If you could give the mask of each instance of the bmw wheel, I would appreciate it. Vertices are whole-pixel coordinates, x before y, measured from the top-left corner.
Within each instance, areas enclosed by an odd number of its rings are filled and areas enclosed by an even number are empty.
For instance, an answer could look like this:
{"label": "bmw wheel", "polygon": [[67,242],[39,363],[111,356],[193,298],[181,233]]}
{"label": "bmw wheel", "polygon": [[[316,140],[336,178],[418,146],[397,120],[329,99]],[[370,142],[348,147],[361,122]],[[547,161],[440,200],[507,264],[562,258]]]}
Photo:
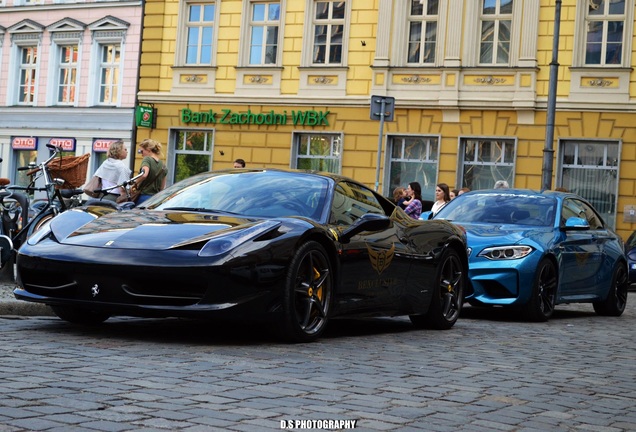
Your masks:
{"label": "bmw wheel", "polygon": [[625,309],[627,301],[627,297],[629,285],[627,270],[624,263],[619,263],[614,270],[610,287],[608,294],[605,300],[600,302],[594,302],[593,305],[595,312],[600,315],[607,316],[620,316]]}
{"label": "bmw wheel", "polygon": [[556,268],[554,264],[550,259],[544,258],[539,264],[536,271],[531,298],[527,306],[526,312],[529,319],[538,322],[545,322],[552,316],[555,307],[558,277]]}
{"label": "bmw wheel", "polygon": [[452,249],[447,249],[443,254],[439,264],[435,280],[435,284],[431,301],[428,312],[423,315],[411,315],[409,318],[414,325],[419,328],[430,328],[443,330],[452,328],[459,317],[461,309],[466,276],[464,272],[461,260],[458,253]]}
{"label": "bmw wheel", "polygon": [[283,337],[287,340],[293,342],[307,342],[315,340],[322,334],[327,324],[331,310],[333,287],[333,278],[330,261],[324,248],[318,242],[310,241],[301,246],[292,259],[288,271],[283,301],[284,314],[282,328]]}
{"label": "bmw wheel", "polygon": [[99,324],[107,320],[110,316],[108,312],[94,311],[82,308],[70,306],[51,305],[51,308],[56,315],[61,319],[68,322],[76,324],[93,325]]}

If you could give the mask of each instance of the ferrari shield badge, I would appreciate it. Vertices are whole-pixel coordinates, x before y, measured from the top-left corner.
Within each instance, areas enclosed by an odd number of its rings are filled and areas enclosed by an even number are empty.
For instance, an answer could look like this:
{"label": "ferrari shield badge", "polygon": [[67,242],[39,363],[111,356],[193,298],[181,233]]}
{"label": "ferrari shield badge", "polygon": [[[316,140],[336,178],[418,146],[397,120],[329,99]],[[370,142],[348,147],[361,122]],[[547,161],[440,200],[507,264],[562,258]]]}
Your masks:
{"label": "ferrari shield badge", "polygon": [[394,256],[395,247],[394,243],[389,250],[385,250],[374,248],[367,244],[367,248],[369,255],[370,261],[373,268],[377,271],[378,275],[382,274],[383,271],[387,269],[390,265]]}

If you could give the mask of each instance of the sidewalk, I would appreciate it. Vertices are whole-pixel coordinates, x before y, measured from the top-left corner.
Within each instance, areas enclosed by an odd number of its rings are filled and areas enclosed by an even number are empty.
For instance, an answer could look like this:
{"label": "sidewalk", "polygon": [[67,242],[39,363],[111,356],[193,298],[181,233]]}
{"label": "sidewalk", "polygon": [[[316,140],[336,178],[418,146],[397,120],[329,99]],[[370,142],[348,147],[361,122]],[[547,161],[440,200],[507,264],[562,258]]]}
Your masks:
{"label": "sidewalk", "polygon": [[0,280],[0,315],[36,316],[52,316],[53,313],[49,307],[43,304],[21,301],[17,300],[12,291],[17,287],[16,283],[5,280]]}

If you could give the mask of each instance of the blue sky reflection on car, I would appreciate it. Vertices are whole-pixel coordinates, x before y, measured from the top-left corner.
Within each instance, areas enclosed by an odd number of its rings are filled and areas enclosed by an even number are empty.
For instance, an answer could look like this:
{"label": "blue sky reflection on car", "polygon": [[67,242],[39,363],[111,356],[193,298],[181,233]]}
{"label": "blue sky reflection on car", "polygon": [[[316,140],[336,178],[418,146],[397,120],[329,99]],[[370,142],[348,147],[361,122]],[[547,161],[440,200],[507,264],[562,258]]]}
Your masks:
{"label": "blue sky reflection on car", "polygon": [[574,194],[550,191],[541,192],[521,189],[471,191],[450,201],[434,218],[450,221],[466,229],[469,249],[469,285],[465,301],[476,306],[498,306],[522,309],[531,321],[544,321],[550,318],[556,305],[561,303],[590,302],[598,314],[617,316],[623,313],[627,298],[627,266],[622,239],[606,225],[602,218],[587,201]]}

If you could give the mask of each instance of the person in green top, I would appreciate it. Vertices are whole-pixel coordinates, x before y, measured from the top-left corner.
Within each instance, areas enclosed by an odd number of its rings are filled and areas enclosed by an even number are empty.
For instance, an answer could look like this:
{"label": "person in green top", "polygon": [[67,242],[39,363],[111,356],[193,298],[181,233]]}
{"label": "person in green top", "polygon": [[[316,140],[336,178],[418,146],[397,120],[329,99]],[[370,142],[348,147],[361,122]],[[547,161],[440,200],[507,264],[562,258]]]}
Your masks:
{"label": "person in green top", "polygon": [[165,188],[167,169],[161,159],[162,153],[162,144],[152,139],[145,139],[140,143],[138,152],[143,156],[141,167],[143,174],[137,181],[137,184],[140,189],[140,194],[137,205],[142,203],[153,195]]}

